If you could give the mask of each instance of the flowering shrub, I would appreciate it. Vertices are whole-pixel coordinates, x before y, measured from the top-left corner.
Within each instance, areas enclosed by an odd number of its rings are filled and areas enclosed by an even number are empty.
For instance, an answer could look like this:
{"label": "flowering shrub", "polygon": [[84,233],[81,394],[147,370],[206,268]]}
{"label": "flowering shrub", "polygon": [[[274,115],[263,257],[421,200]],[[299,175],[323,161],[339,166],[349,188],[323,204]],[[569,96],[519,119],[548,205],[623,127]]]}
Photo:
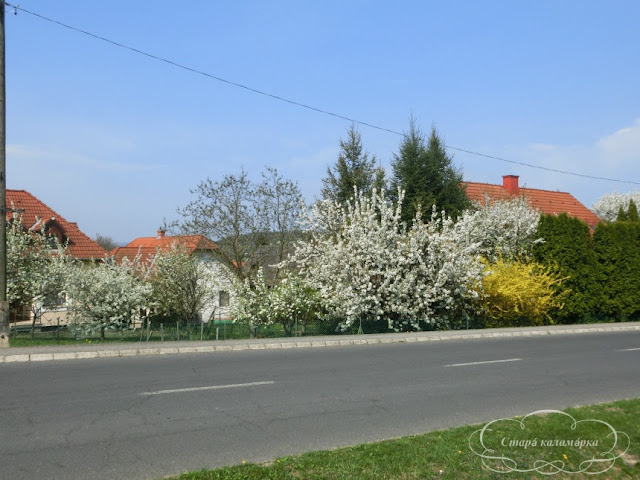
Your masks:
{"label": "flowering shrub", "polygon": [[237,320],[247,323],[252,331],[253,325],[269,323],[269,304],[268,300],[269,294],[269,290],[267,286],[262,268],[260,268],[255,276],[253,281],[247,278],[243,280],[235,280],[233,284],[233,294],[235,301],[232,305],[231,310],[232,314]]}
{"label": "flowering shrub", "polygon": [[486,318],[485,326],[498,327],[533,325],[541,325],[546,322],[553,323],[550,313],[555,309],[563,308],[562,298],[568,294],[567,289],[558,294],[558,286],[564,280],[549,267],[545,267],[533,261],[512,259],[506,260],[500,257],[494,262],[484,261],[486,274],[482,281],[483,291],[481,295],[482,308]]}
{"label": "flowering shrub", "polygon": [[324,201],[312,207],[306,218],[308,240],[298,244],[290,262],[299,267],[302,276],[319,292],[326,309],[325,318],[340,318],[344,329],[363,319],[387,320],[389,328],[397,330],[421,329],[421,319],[440,327],[450,327],[464,318],[469,312],[477,295],[476,285],[481,279],[482,266],[474,254],[475,245],[470,245],[463,241],[453,221],[445,215],[437,216],[434,208],[430,222],[423,222],[419,212],[409,230],[401,220],[401,206],[404,193],[399,191],[400,200],[394,207],[375,191],[371,197],[358,193],[344,206],[336,202]]}
{"label": "flowering shrub", "polygon": [[267,286],[263,272],[261,269],[252,285],[247,278],[244,282],[236,282],[234,311],[236,318],[246,321],[252,327],[256,325],[270,325],[276,323],[281,324],[286,334],[291,336],[294,324],[298,323],[304,327],[308,323],[317,319],[321,306],[321,299],[318,292],[301,277],[288,271],[280,282],[271,288]]}
{"label": "flowering shrub", "polygon": [[640,205],[640,192],[636,190],[632,192],[622,193],[615,192],[603,195],[592,206],[592,211],[602,219],[608,222],[612,222],[615,221],[621,208],[626,212],[629,206],[629,201],[633,200],[636,206]]}
{"label": "flowering shrub", "polygon": [[103,339],[106,329],[120,330],[129,326],[148,310],[152,287],[147,283],[142,281],[136,273],[140,268],[138,259],[131,261],[125,260],[119,264],[113,262],[107,257],[102,263],[96,266],[90,265],[76,265],[67,279],[67,291],[71,299],[70,309],[74,320],[74,326],[86,334],[99,330]]}
{"label": "flowering shrub", "polygon": [[287,273],[280,283],[271,289],[269,297],[269,310],[268,315],[269,323],[281,323],[287,335],[291,335],[294,324],[299,323],[303,328],[309,323],[318,319],[318,315],[321,309],[321,299],[319,293],[312,287],[301,277],[291,273]]}
{"label": "flowering shrub", "polygon": [[528,205],[524,196],[510,199],[490,201],[486,199],[484,204],[476,204],[474,209],[466,210],[456,225],[460,235],[468,245],[477,244],[476,252],[484,257],[494,261],[500,256],[504,258],[511,258],[530,254],[533,245],[541,241],[537,235],[537,231],[540,214]]}
{"label": "flowering shrub", "polygon": [[33,315],[34,325],[42,312],[47,299],[57,297],[63,293],[65,278],[72,267],[64,245],[60,244],[57,238],[46,234],[44,230],[30,232],[25,229],[19,216],[15,214],[7,226],[6,248],[7,262],[7,297],[12,306],[29,306]]}

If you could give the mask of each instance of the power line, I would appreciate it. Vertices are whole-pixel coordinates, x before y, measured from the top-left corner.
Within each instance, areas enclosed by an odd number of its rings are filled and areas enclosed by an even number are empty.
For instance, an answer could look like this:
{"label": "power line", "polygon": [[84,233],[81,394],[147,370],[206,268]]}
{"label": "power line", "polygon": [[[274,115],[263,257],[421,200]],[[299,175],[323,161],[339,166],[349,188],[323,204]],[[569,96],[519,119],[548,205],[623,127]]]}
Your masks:
{"label": "power line", "polygon": [[592,179],[631,184],[640,185],[640,182],[626,180],[622,180],[604,177],[595,176],[557,169],[511,160],[499,157],[467,150],[451,146],[446,146],[446,148],[488,158],[498,160],[504,162],[543,170],[558,173]]}
{"label": "power line", "polygon": [[[130,46],[47,17],[19,6],[4,2],[6,6],[13,8],[15,14],[20,11],[57,25],[118,47],[196,74],[261,95],[296,106],[371,128],[404,137],[404,133],[359,120],[316,107],[284,97],[267,92],[236,82],[185,65]],[[640,185],[640,182],[595,176],[541,166],[481,153],[448,145],[444,145],[447,149],[454,150],[473,155],[536,169],[585,178],[614,182]]]}

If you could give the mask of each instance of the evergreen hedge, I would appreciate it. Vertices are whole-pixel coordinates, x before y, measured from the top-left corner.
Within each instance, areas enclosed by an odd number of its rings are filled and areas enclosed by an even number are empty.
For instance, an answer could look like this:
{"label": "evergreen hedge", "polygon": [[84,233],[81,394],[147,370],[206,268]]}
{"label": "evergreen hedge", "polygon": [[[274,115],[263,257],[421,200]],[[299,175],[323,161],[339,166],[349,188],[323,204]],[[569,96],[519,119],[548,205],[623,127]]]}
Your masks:
{"label": "evergreen hedge", "polygon": [[538,234],[545,242],[536,245],[534,249],[534,258],[542,264],[557,267],[562,276],[570,277],[562,283],[562,290],[571,289],[564,300],[564,308],[554,313],[554,322],[559,323],[577,323],[597,320],[604,321],[618,321],[635,320],[640,318],[640,222],[627,220],[614,222],[609,224],[600,223],[592,236],[586,223],[565,214],[559,215],[542,215],[539,223]]}
{"label": "evergreen hedge", "polygon": [[637,320],[640,316],[640,222],[628,221],[618,221],[610,224],[600,224],[596,229],[593,236],[594,251],[598,268],[597,276],[596,313],[616,321]]}

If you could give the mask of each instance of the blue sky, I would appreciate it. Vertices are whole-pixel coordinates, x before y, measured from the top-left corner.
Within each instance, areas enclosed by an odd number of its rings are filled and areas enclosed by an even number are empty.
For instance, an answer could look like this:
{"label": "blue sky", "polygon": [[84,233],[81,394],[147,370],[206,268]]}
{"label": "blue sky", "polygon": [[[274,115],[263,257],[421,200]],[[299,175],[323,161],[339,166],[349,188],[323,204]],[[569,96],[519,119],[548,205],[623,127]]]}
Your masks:
{"label": "blue sky", "polygon": [[[640,182],[640,4],[637,0],[516,2],[510,1],[234,1],[135,1],[19,0],[22,8],[150,53],[241,84],[396,131],[406,131],[411,113],[426,132],[434,124],[448,145],[551,168]],[[334,163],[349,122],[293,106],[159,62],[8,8],[6,17],[7,57],[7,187],[29,190],[92,237],[99,232],[125,244],[137,236],[152,236],[165,219],[176,219],[176,209],[191,200],[189,190],[208,177],[215,179],[244,167],[256,180],[265,165],[273,166],[300,185],[309,201],[318,195],[327,166]],[[520,174],[520,185],[571,192],[588,207],[604,193],[633,191],[638,186],[562,175],[451,151],[466,180],[500,184],[502,174]],[[401,139],[398,135],[360,126],[364,146],[388,168]]]}

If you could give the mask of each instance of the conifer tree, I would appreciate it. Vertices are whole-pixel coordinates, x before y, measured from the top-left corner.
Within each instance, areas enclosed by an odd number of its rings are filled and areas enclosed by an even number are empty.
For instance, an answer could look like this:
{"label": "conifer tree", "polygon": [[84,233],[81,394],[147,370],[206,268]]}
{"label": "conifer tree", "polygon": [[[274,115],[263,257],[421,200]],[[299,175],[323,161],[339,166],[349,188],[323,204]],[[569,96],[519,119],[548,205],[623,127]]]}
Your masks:
{"label": "conifer tree", "polygon": [[387,189],[387,183],[385,170],[380,166],[375,171],[375,175],[374,179],[373,186],[379,194],[386,195]]}
{"label": "conifer tree", "polygon": [[637,207],[632,198],[629,202],[629,206],[627,214],[627,218],[629,221],[636,222],[640,222],[640,220]]}
{"label": "conifer tree", "polygon": [[393,173],[390,196],[397,195],[398,188],[404,189],[405,193],[404,202],[402,206],[402,219],[408,223],[414,217],[418,209],[429,213],[434,205],[438,211],[444,210],[449,215],[455,218],[465,209],[469,207],[470,203],[461,184],[462,180],[462,172],[454,167],[451,157],[447,155],[443,141],[433,127],[427,141],[418,127],[414,118],[411,118],[409,128],[392,163]]}
{"label": "conifer tree", "polygon": [[628,217],[622,206],[620,206],[616,220],[617,221],[624,221],[628,220]]}
{"label": "conifer tree", "polygon": [[596,258],[593,249],[593,240],[587,223],[563,213],[559,215],[546,214],[541,216],[538,227],[538,236],[544,240],[536,244],[533,250],[535,260],[549,267],[556,268],[566,280],[561,284],[560,288],[567,293],[564,303],[564,308],[554,313],[554,319],[556,323],[579,323],[588,319],[593,316],[596,306],[595,298],[598,291]]}
{"label": "conifer tree", "polygon": [[369,194],[373,187],[376,156],[371,156],[363,149],[361,136],[354,124],[347,131],[347,139],[340,139],[341,151],[335,164],[327,169],[327,177],[323,179],[323,186],[321,192],[323,200],[329,200],[344,204],[354,195],[354,187],[365,194]]}

